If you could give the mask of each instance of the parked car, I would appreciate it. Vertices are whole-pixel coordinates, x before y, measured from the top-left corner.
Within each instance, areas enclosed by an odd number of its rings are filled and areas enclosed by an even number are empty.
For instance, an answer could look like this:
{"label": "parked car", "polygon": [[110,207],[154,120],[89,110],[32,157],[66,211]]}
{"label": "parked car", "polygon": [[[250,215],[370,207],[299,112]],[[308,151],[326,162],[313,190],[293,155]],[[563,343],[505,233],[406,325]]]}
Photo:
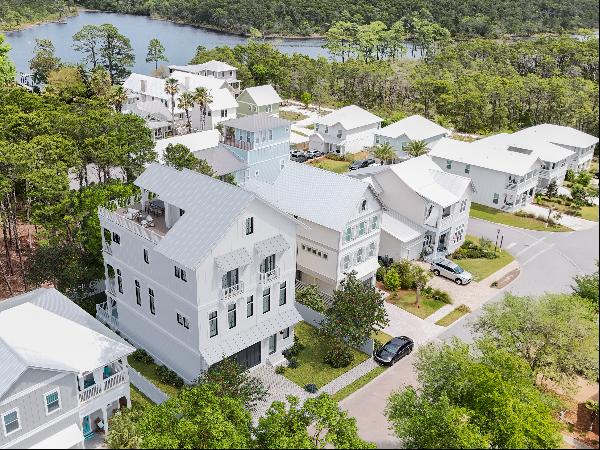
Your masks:
{"label": "parked car", "polygon": [[310,150],[306,152],[306,156],[310,159],[316,158],[322,156],[323,156],[324,153],[317,150]]}
{"label": "parked car", "polygon": [[411,338],[404,336],[394,337],[378,350],[374,354],[374,360],[380,364],[385,365],[392,365],[411,353],[414,347],[414,343]]}
{"label": "parked car", "polygon": [[466,271],[453,261],[443,258],[432,262],[430,268],[431,271],[436,275],[445,277],[455,281],[456,284],[465,285],[472,281],[472,274]]}
{"label": "parked car", "polygon": [[359,160],[354,161],[349,167],[349,170],[357,170],[363,168],[368,167],[376,163],[375,159],[370,158],[369,159]]}
{"label": "parked car", "polygon": [[293,161],[297,162],[302,163],[308,160],[309,159],[304,152],[299,151],[295,151],[290,153],[290,160]]}

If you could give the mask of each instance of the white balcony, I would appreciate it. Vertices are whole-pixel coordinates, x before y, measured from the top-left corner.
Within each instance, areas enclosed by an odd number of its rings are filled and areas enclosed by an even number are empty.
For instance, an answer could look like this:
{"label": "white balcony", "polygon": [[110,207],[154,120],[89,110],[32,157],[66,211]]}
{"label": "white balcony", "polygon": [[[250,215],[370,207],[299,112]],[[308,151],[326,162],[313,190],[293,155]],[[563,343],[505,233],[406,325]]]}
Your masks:
{"label": "white balcony", "polygon": [[[98,207],[99,218],[112,222],[134,234],[156,244],[161,240],[168,231],[165,222],[164,215],[155,215],[148,213],[140,214],[139,219],[133,219],[128,216],[128,208],[118,208],[114,212],[102,207]],[[151,223],[153,227],[144,226],[139,220],[146,216],[146,214],[150,215],[153,219]],[[141,206],[133,205],[136,206],[141,209]]]}
{"label": "white balcony", "polygon": [[129,382],[128,373],[121,364],[115,362],[109,366],[115,371],[111,376],[105,378],[100,382],[92,385],[84,389],[78,393],[79,404],[81,405],[101,396],[101,395]]}
{"label": "white balcony", "polygon": [[96,305],[96,318],[101,322],[107,325],[111,328],[115,330],[119,328],[118,314],[114,311],[108,306],[108,302],[104,302],[104,303]]}
{"label": "white balcony", "polygon": [[221,298],[224,300],[229,300],[238,296],[244,293],[244,284],[241,280],[240,282],[234,285],[228,287],[222,288],[221,293]]}
{"label": "white balcony", "polygon": [[278,266],[272,270],[265,272],[260,272],[259,275],[259,279],[260,283],[265,284],[271,283],[272,282],[278,278],[280,274],[280,270]]}

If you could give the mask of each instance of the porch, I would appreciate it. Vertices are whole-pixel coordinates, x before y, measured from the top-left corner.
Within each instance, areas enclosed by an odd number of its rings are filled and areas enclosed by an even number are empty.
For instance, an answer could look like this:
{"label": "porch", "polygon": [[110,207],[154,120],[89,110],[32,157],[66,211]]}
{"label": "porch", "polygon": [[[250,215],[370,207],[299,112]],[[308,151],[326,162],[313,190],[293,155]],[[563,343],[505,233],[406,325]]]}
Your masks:
{"label": "porch", "polygon": [[105,393],[125,384],[129,382],[128,372],[121,362],[114,362],[97,369],[92,372],[84,373],[78,376],[78,389],[79,387],[78,397],[79,405],[83,405],[99,397]]}

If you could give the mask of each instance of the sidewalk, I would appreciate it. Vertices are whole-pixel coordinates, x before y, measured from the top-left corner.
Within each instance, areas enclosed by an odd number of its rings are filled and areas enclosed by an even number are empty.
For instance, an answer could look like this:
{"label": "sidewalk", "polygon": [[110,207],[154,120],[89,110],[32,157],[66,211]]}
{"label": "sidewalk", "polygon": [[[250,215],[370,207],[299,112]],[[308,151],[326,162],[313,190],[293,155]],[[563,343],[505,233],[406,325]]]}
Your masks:
{"label": "sidewalk", "polygon": [[[576,231],[590,229],[594,227],[598,223],[596,222],[587,220],[577,217],[564,214],[563,213],[559,223]],[[549,212],[548,208],[533,204],[527,204],[523,209],[523,211],[545,217],[547,217]]]}

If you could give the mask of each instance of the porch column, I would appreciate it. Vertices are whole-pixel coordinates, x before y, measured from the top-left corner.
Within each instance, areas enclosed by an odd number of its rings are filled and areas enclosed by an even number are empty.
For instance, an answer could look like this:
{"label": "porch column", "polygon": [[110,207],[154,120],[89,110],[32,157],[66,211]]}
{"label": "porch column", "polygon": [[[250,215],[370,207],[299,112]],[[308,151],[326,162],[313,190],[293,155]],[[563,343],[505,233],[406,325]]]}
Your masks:
{"label": "porch column", "polygon": [[147,208],[149,194],[148,190],[144,189],[142,189],[141,196],[141,207],[142,211],[146,211],[146,206]]}
{"label": "porch column", "polygon": [[104,424],[104,432],[106,438],[108,431],[108,419],[107,408],[105,407],[103,407],[101,411],[102,411],[102,417]]}
{"label": "porch column", "polygon": [[81,372],[78,376],[78,383],[79,391],[83,391],[84,389],[84,377],[82,373]]}
{"label": "porch column", "polygon": [[433,260],[437,259],[438,255],[438,247],[440,238],[440,234],[439,227],[436,231],[435,235],[434,244],[434,250],[432,256],[433,256]]}
{"label": "porch column", "polygon": [[100,387],[101,390],[103,390],[103,383],[101,369],[97,369],[92,372],[93,373],[93,377],[96,385]]}

